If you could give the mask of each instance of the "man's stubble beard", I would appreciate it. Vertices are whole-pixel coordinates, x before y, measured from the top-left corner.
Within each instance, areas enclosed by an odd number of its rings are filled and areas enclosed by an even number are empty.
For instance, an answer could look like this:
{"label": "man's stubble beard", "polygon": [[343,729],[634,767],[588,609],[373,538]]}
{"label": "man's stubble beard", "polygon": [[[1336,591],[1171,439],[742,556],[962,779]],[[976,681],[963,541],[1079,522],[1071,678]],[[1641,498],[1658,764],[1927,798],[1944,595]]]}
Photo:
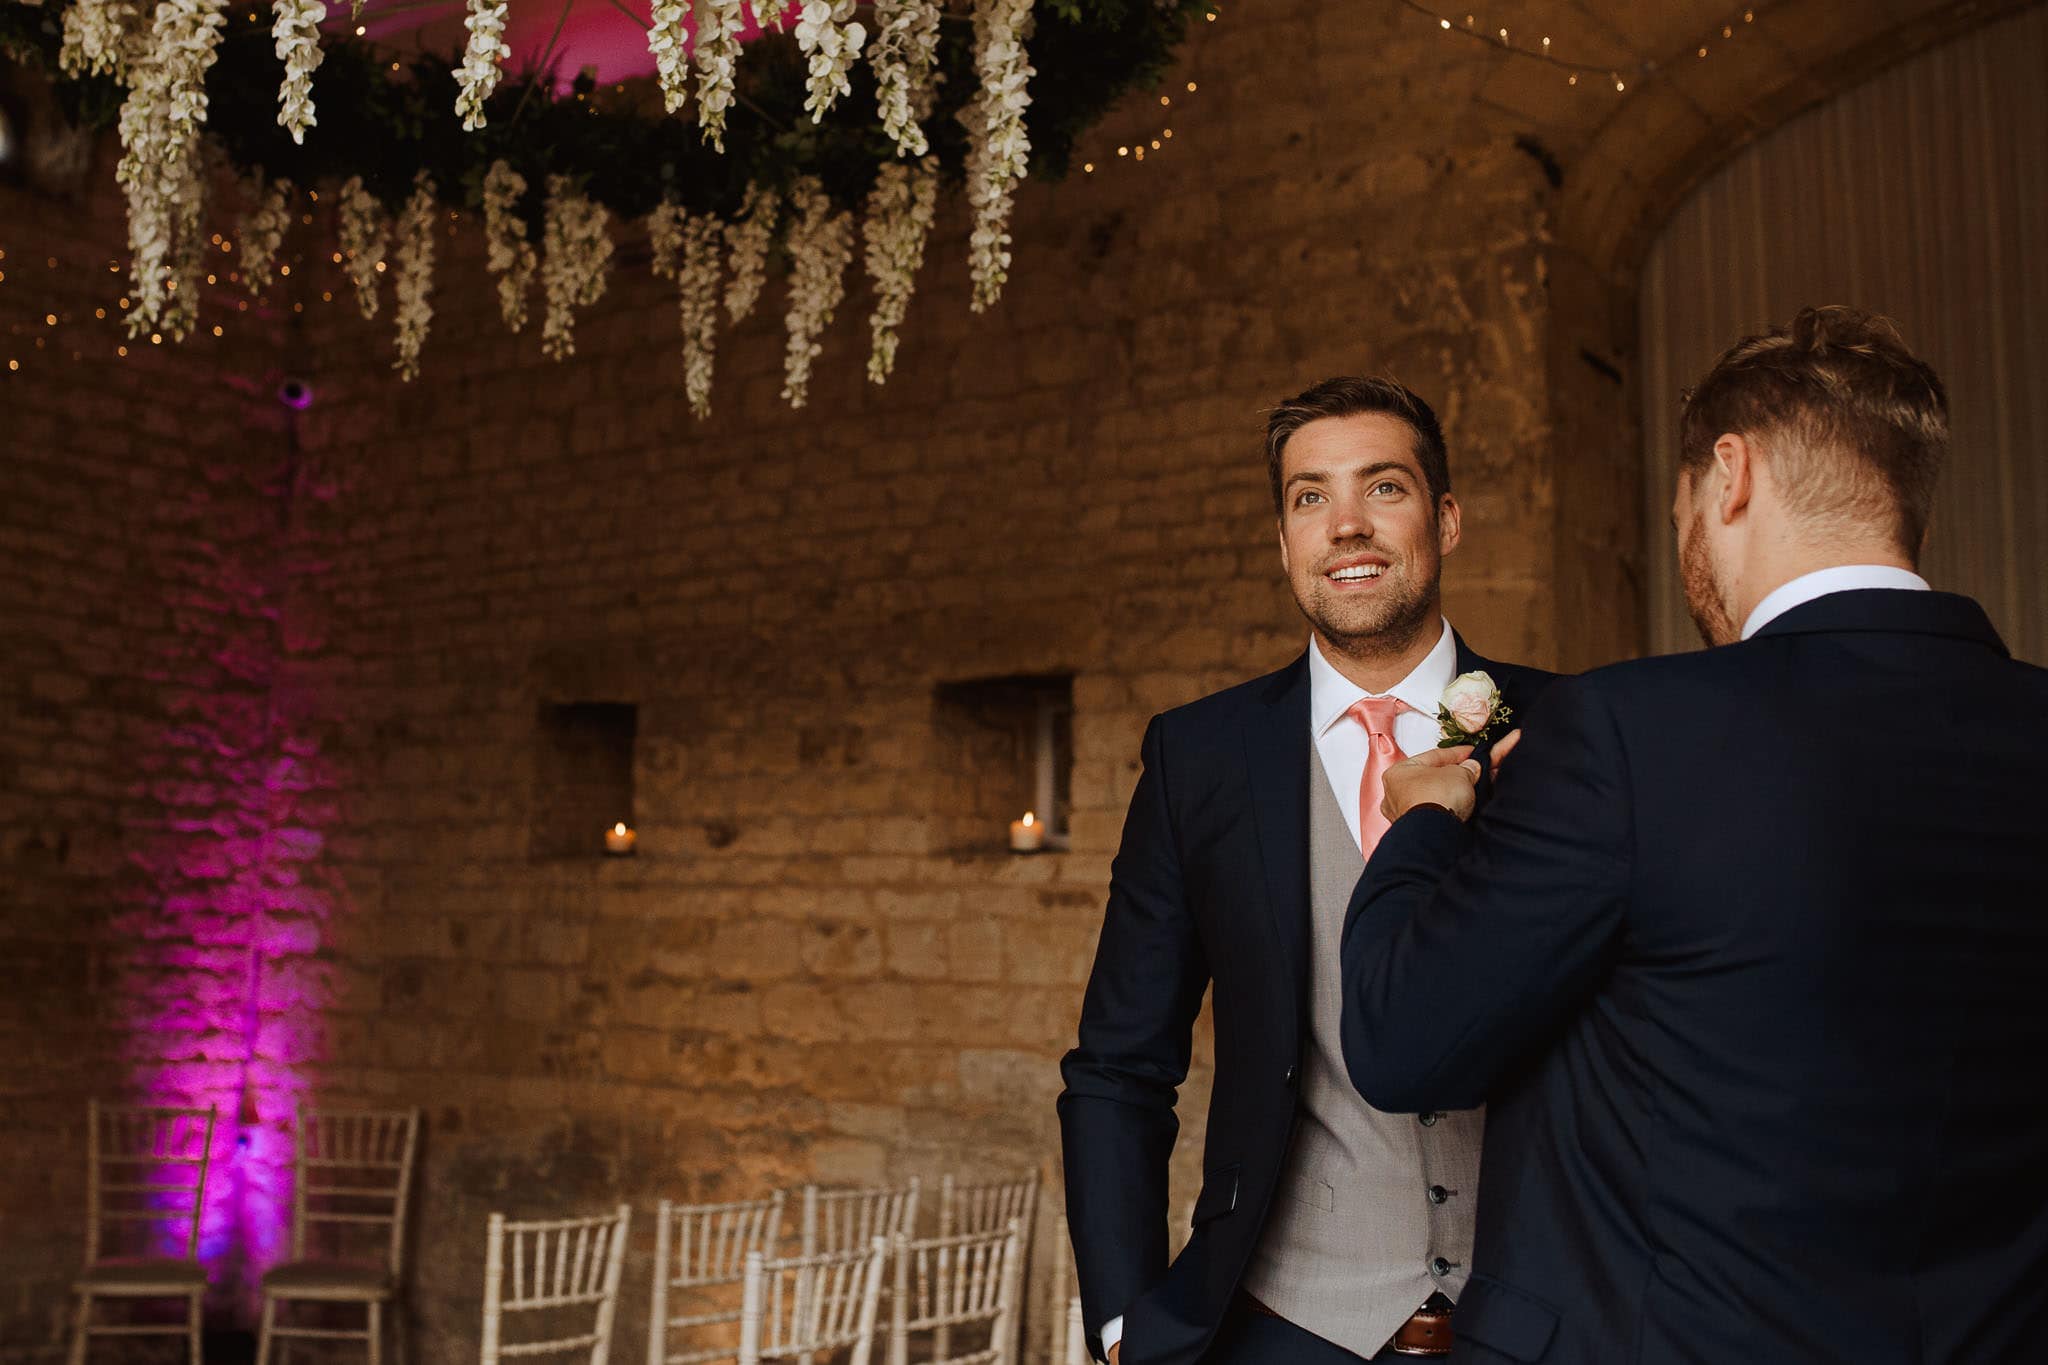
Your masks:
{"label": "man's stubble beard", "polygon": [[1340,620],[1334,603],[1324,595],[1320,573],[1306,597],[1297,597],[1298,606],[1320,637],[1339,653],[1356,658],[1381,657],[1399,654],[1411,647],[1440,613],[1436,601],[1434,573],[1427,588],[1415,585],[1403,575],[1407,590],[1379,604],[1374,613],[1348,621]]}
{"label": "man's stubble beard", "polygon": [[1681,581],[1689,613],[1705,645],[1710,648],[1735,641],[1739,634],[1715,576],[1706,538],[1705,518],[1703,513],[1694,518],[1684,532],[1679,550]]}

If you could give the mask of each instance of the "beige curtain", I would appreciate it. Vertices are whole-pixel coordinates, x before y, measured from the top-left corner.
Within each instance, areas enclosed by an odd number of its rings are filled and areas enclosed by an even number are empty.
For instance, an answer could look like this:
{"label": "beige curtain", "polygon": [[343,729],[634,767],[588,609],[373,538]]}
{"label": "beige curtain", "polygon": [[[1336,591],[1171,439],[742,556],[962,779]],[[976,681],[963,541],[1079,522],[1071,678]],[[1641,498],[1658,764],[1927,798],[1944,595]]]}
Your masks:
{"label": "beige curtain", "polygon": [[1923,570],[1936,587],[1976,596],[2019,657],[2048,663],[2048,262],[2048,8],[2036,6],[1906,62],[1764,137],[1699,187],[1666,227],[1644,266],[1641,290],[1649,585],[1649,647],[1657,653],[1698,647],[1677,583],[1668,511],[1672,492],[1678,395],[1734,340],[1813,303],[1850,303],[1895,317],[1910,344],[1936,367],[1950,389],[1954,442]]}

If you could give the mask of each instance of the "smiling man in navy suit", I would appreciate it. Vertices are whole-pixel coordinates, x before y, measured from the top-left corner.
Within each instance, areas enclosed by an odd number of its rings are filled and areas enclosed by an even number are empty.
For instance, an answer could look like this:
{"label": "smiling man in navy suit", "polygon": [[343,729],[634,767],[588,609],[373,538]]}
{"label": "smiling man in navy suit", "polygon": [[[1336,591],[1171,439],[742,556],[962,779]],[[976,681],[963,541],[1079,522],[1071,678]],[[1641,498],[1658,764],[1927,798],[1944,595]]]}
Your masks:
{"label": "smiling man in navy suit", "polygon": [[[1420,1116],[1372,1111],[1347,1083],[1339,1050],[1338,936],[1364,857],[1383,832],[1381,777],[1395,760],[1437,745],[1439,703],[1455,676],[1484,669],[1514,706],[1526,706],[1550,675],[1478,658],[1443,619],[1439,575],[1463,534],[1439,422],[1424,400],[1388,380],[1329,380],[1278,406],[1269,418],[1265,448],[1285,573],[1313,634],[1307,651],[1282,671],[1158,716],[1149,726],[1075,1046],[1065,1059],[1061,1113],[1069,1220],[1091,1345],[1119,1365],[1319,1365],[1446,1354],[1469,1253],[1482,1118],[1478,1112]],[[1192,1239],[1169,1268],[1167,1170],[1178,1127],[1174,1109],[1204,991],[1213,987],[1216,1065]]]}
{"label": "smiling man in navy suit", "polygon": [[2048,876],[2040,788],[2048,769],[2048,672],[2013,661],[1975,601],[1932,591],[1915,571],[1949,437],[1945,390],[1884,318],[1826,307],[1732,348],[1686,399],[1675,518],[1685,594],[1710,650],[1608,668],[1550,687],[1476,819],[1473,769],[1456,749],[1394,767],[1384,783],[1390,826],[1359,885],[1344,939],[1344,1055],[1359,1091],[1385,1110],[1489,1107],[1473,1277],[1459,1306],[1457,1359],[1477,1365],[1948,1365],[2048,1361]]}

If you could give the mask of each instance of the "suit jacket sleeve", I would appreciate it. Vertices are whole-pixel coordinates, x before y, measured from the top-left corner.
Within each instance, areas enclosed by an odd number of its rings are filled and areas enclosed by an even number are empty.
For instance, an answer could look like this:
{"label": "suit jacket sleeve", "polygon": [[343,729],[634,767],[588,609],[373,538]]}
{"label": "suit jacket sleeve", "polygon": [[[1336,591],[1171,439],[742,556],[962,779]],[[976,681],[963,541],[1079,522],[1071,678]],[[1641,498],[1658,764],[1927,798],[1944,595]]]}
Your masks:
{"label": "suit jacket sleeve", "polygon": [[1167,1265],[1168,1160],[1177,1135],[1176,1095],[1189,1067],[1193,1024],[1210,974],[1206,954],[1183,891],[1180,859],[1167,794],[1161,722],[1155,718],[1144,737],[1142,768],[1116,857],[1098,951],[1086,990],[1077,1045],[1061,1062],[1065,1088],[1059,1100],[1068,1214],[1090,1343],[1099,1352],[1098,1331],[1162,1278]]}
{"label": "suit jacket sleeve", "polygon": [[1506,1068],[1568,1015],[1610,962],[1621,932],[1633,831],[1625,758],[1613,717],[1594,683],[1577,678],[1552,684],[1525,724],[1522,745],[1508,760],[1492,799],[1470,826],[1439,810],[1406,814],[1383,836],[1353,896],[1343,938],[1342,1042],[1350,1078],[1369,1103],[1388,1113],[1451,1110],[1479,1106]]}

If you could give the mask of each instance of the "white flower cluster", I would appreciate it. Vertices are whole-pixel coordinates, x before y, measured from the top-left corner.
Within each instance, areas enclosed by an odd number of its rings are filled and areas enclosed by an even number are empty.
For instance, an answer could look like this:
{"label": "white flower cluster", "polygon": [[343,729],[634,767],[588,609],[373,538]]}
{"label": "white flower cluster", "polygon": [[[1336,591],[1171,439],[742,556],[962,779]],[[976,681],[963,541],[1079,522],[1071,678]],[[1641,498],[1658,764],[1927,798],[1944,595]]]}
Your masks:
{"label": "white flower cluster", "polygon": [[897,330],[905,316],[935,216],[938,187],[937,158],[928,156],[914,167],[896,161],[883,166],[868,202],[864,223],[865,265],[875,290],[875,305],[870,320],[872,344],[866,372],[871,383],[884,384],[893,369],[898,342]]}
{"label": "white flower cluster", "polygon": [[[125,151],[115,174],[127,197],[134,304],[126,320],[131,334],[140,335],[158,326],[180,338],[195,316],[199,256],[191,239],[200,228],[205,188],[201,172],[199,133],[208,109],[203,78],[214,61],[224,19],[224,0],[159,0],[146,39],[138,26],[124,35],[121,60],[132,84],[120,115],[120,138]],[[179,281],[185,281],[185,298],[173,300]]]}
{"label": "white flower cluster", "polygon": [[804,177],[793,187],[790,198],[794,218],[786,241],[791,259],[783,397],[795,409],[806,405],[812,362],[823,350],[819,337],[829,325],[844,294],[844,273],[852,255],[852,215],[835,212],[816,177]]}
{"label": "white flower cluster", "polygon": [[689,55],[688,51],[689,37],[685,22],[690,8],[688,0],[654,0],[650,12],[650,25],[647,35],[648,48],[655,60],[658,83],[667,113],[678,113],[686,106],[688,95]]}
{"label": "white flower cluster", "polygon": [[317,123],[311,96],[312,77],[325,55],[319,43],[319,26],[328,14],[324,0],[275,0],[272,34],[276,56],[283,62],[285,74],[280,87],[278,123],[290,132],[295,143],[303,144],[305,131]]}
{"label": "white flower cluster", "polygon": [[792,0],[748,0],[754,13],[758,27],[763,31],[780,33],[785,31]]}
{"label": "white flower cluster", "polygon": [[138,30],[148,26],[134,0],[77,0],[64,11],[62,22],[63,37],[59,57],[59,68],[70,75],[111,74],[126,82],[128,53]]}
{"label": "white flower cluster", "polygon": [[749,316],[757,304],[765,280],[766,262],[780,210],[780,201],[772,191],[750,183],[747,189],[742,215],[724,229],[730,256],[731,277],[726,287],[724,302],[730,319],[736,323]]}
{"label": "white flower cluster", "polygon": [[723,225],[715,215],[703,214],[690,217],[685,225],[681,269],[678,277],[686,396],[693,415],[700,420],[709,416],[715,348]]}
{"label": "white flower cluster", "polygon": [[464,131],[473,131],[486,125],[484,104],[500,83],[501,61],[512,54],[505,37],[508,5],[505,0],[469,0],[465,26],[469,35],[461,63],[454,72],[458,85],[456,112],[462,116]]}
{"label": "white flower cluster", "polygon": [[651,253],[651,270],[656,277],[677,280],[684,242],[685,210],[674,201],[665,199],[650,212],[646,220]]}
{"label": "white flower cluster", "polygon": [[501,313],[510,331],[521,332],[527,317],[526,296],[537,267],[537,252],[528,238],[526,222],[518,215],[518,205],[528,189],[527,181],[503,159],[493,162],[482,184],[488,271],[500,277],[497,284]]}
{"label": "white flower cluster", "polygon": [[345,258],[345,267],[354,287],[361,315],[366,319],[375,318],[379,309],[378,293],[380,270],[389,241],[389,222],[381,204],[366,188],[360,176],[351,176],[338,191],[337,228],[339,243]]}
{"label": "white flower cluster", "polygon": [[549,177],[541,273],[547,308],[543,331],[543,349],[550,358],[560,360],[574,354],[573,309],[596,303],[606,290],[608,265],[614,249],[608,233],[609,212],[601,205],[573,190],[569,176],[555,175]]}
{"label": "white flower cluster", "polygon": [[248,189],[253,203],[238,220],[234,233],[240,252],[240,272],[244,284],[254,295],[272,283],[277,256],[292,220],[291,201],[295,191],[290,179],[280,178],[264,186],[259,177]]}
{"label": "white flower cluster", "polygon": [[932,0],[877,0],[875,7],[876,39],[869,52],[878,83],[878,104],[885,131],[898,147],[899,156],[922,157],[930,149],[920,122],[929,115],[935,96],[937,51],[941,14],[940,6]]}
{"label": "white flower cluster", "polygon": [[726,114],[734,100],[736,71],[741,49],[740,34],[745,22],[742,0],[695,0],[694,60],[698,76],[698,116],[703,139],[722,152]]}
{"label": "white flower cluster", "polygon": [[864,44],[867,30],[854,19],[857,0],[805,0],[795,31],[798,46],[808,59],[807,108],[816,124],[839,97],[852,91],[848,75]]}
{"label": "white flower cluster", "polygon": [[975,216],[969,251],[973,288],[971,307],[978,313],[993,305],[1001,295],[1010,262],[1008,225],[1015,185],[1027,174],[1030,147],[1023,116],[1030,103],[1028,80],[1036,71],[1029,65],[1024,45],[1031,29],[1031,0],[975,0],[976,69],[981,82],[977,101],[962,112],[971,137],[966,166],[968,200]]}
{"label": "white flower cluster", "polygon": [[419,357],[434,312],[430,300],[435,257],[433,232],[437,215],[434,182],[424,169],[416,173],[414,190],[401,213],[397,228],[396,273],[397,358],[393,366],[407,383],[419,373]]}

